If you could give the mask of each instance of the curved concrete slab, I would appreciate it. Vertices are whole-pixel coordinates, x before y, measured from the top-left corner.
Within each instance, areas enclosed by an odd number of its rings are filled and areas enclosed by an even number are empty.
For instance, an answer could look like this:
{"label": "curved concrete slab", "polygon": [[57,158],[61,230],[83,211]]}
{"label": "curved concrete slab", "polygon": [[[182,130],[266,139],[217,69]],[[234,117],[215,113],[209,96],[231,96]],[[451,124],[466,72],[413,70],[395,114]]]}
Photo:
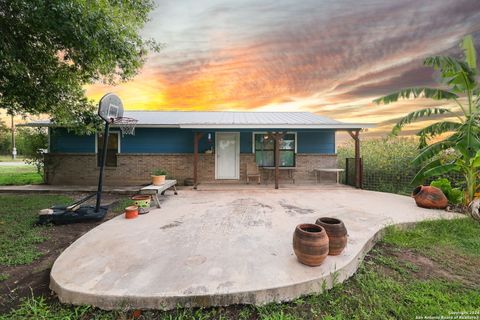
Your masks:
{"label": "curved concrete slab", "polygon": [[[170,309],[179,306],[214,306],[234,304],[263,304],[274,301],[286,301],[331,287],[333,281],[343,281],[352,275],[385,226],[395,224],[407,224],[427,219],[450,218],[455,215],[442,211],[417,208],[411,198],[397,195],[343,188],[326,190],[248,190],[231,192],[223,191],[183,191],[177,196],[169,196],[161,208],[133,220],[127,220],[120,216],[95,228],[76,241],[59,256],[52,269],[50,286],[62,302],[76,304],[88,304],[105,309],[130,308]],[[333,216],[343,220],[349,231],[348,247],[340,256],[329,256],[321,266],[312,268],[298,263],[292,249],[292,236],[295,226],[300,223],[313,222],[320,216]]]}

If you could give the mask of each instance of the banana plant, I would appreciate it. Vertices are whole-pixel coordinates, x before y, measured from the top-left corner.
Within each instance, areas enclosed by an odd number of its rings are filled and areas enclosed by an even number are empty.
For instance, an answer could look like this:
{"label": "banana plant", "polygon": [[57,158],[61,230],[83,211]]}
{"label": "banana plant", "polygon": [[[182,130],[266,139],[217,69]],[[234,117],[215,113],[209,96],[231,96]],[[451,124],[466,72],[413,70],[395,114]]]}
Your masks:
{"label": "banana plant", "polygon": [[[437,56],[429,57],[424,60],[424,65],[432,67],[439,72],[439,80],[441,88],[406,88],[373,101],[377,104],[387,104],[395,102],[401,99],[428,98],[447,104],[447,107],[426,108],[412,112],[399,120],[390,133],[395,136],[399,134],[403,127],[415,121],[441,115],[454,120],[441,120],[425,127],[418,132],[419,140],[419,153],[412,163],[418,165],[425,164],[415,177],[412,183],[419,183],[430,177],[453,172],[460,172],[465,177],[465,205],[473,200],[478,189],[480,180],[478,163],[480,159],[479,153],[480,147],[480,87],[477,78],[478,73],[476,52],[472,36],[464,37],[460,46],[465,54],[462,59],[444,56]],[[457,156],[446,164],[441,161],[439,155],[447,149],[454,149]],[[432,138],[444,135],[448,136],[432,144]]]}

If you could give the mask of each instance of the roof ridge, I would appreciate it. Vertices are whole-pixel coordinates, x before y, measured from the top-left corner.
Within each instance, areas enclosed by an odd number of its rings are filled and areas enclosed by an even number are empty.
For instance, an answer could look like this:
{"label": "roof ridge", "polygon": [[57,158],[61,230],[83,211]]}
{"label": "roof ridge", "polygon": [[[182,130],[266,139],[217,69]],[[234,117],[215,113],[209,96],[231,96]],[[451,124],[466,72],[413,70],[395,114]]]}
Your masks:
{"label": "roof ridge", "polygon": [[[267,111],[164,111],[157,111],[151,110],[147,111],[136,110],[125,112],[126,116],[132,117],[138,120],[137,125],[146,127],[151,126],[194,129],[203,128],[273,128],[277,129],[284,128],[314,128],[318,129],[363,128],[363,124],[349,124],[312,112],[293,112],[283,111],[279,112]],[[43,123],[37,123],[39,127]]]}
{"label": "roof ridge", "polygon": [[302,113],[315,114],[317,113],[306,111],[221,111],[201,110],[125,110],[125,112],[170,112],[187,113],[191,113],[195,112],[202,113],[258,113],[269,113],[267,114],[276,113]]}

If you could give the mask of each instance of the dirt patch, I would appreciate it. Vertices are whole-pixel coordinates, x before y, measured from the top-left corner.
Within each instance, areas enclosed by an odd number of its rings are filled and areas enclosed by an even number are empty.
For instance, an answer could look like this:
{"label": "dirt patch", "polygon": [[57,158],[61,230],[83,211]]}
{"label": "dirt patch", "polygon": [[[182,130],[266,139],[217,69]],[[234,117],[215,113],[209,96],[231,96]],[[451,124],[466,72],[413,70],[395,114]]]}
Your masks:
{"label": "dirt patch", "polygon": [[478,280],[478,271],[480,267],[480,257],[476,256],[469,256],[461,254],[460,255],[458,251],[448,247],[443,247],[441,251],[431,259],[436,265],[440,267],[447,272],[455,276],[467,287],[476,288],[480,288],[480,283]]}
{"label": "dirt patch", "polygon": [[413,250],[395,247],[381,243],[376,246],[376,253],[369,254],[365,260],[367,264],[370,260],[376,264],[376,268],[382,273],[395,278],[402,278],[405,274],[416,279],[425,280],[430,280],[434,279],[460,283],[467,287],[474,288],[480,287],[477,277],[478,277],[477,271],[480,265],[480,258],[467,256],[463,255],[457,251],[451,250],[444,248],[434,256],[428,257]]}
{"label": "dirt patch", "polygon": [[217,221],[215,222],[218,227],[219,232],[226,234],[237,233],[237,226],[240,225],[250,228],[264,227],[268,229],[272,227],[272,223],[270,214],[273,208],[252,198],[241,198],[220,206],[216,206],[208,209],[205,215],[218,217]]}
{"label": "dirt patch", "polygon": [[[5,313],[18,306],[22,297],[28,297],[32,295],[41,295],[45,297],[51,297],[51,292],[49,288],[49,278],[51,267],[56,259],[71,243],[96,226],[114,217],[119,214],[114,212],[110,209],[105,219],[101,222],[83,223],[79,223],[66,225],[52,226],[45,229],[45,233],[49,239],[38,245],[38,249],[43,255],[32,263],[27,265],[11,266],[0,266],[0,274],[8,274],[8,279],[0,282],[0,314]],[[121,198],[125,200],[126,196],[105,194],[102,198],[102,203],[110,204],[109,208],[114,208]],[[86,194],[76,194],[71,197],[77,199],[81,199]]]}
{"label": "dirt patch", "polygon": [[163,225],[165,226],[160,227],[160,229],[165,230],[163,229],[168,229],[176,227],[181,225],[182,223],[182,221],[175,221],[169,224]]}
{"label": "dirt patch", "polygon": [[284,208],[285,212],[291,216],[294,216],[300,214],[300,215],[311,214],[315,212],[315,210],[306,208],[303,208],[289,204],[284,201],[280,201],[279,204]]}

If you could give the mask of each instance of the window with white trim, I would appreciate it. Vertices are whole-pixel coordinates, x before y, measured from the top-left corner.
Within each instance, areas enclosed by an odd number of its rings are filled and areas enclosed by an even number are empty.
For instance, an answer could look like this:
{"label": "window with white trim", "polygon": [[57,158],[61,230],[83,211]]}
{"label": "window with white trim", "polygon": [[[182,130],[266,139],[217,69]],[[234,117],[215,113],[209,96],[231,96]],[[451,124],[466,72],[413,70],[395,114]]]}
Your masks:
{"label": "window with white trim", "polygon": [[[275,140],[266,133],[254,133],[254,151],[257,165],[260,167],[271,167],[275,166]],[[280,141],[279,150],[280,148],[279,166],[284,167],[295,167],[296,133],[286,133]]]}
{"label": "window with white trim", "polygon": [[[110,132],[108,142],[107,148],[107,152],[105,166],[110,167],[117,167],[117,155],[120,151],[120,136],[119,132]],[[101,161],[103,146],[103,133],[98,133],[97,136],[97,166],[101,166]]]}

